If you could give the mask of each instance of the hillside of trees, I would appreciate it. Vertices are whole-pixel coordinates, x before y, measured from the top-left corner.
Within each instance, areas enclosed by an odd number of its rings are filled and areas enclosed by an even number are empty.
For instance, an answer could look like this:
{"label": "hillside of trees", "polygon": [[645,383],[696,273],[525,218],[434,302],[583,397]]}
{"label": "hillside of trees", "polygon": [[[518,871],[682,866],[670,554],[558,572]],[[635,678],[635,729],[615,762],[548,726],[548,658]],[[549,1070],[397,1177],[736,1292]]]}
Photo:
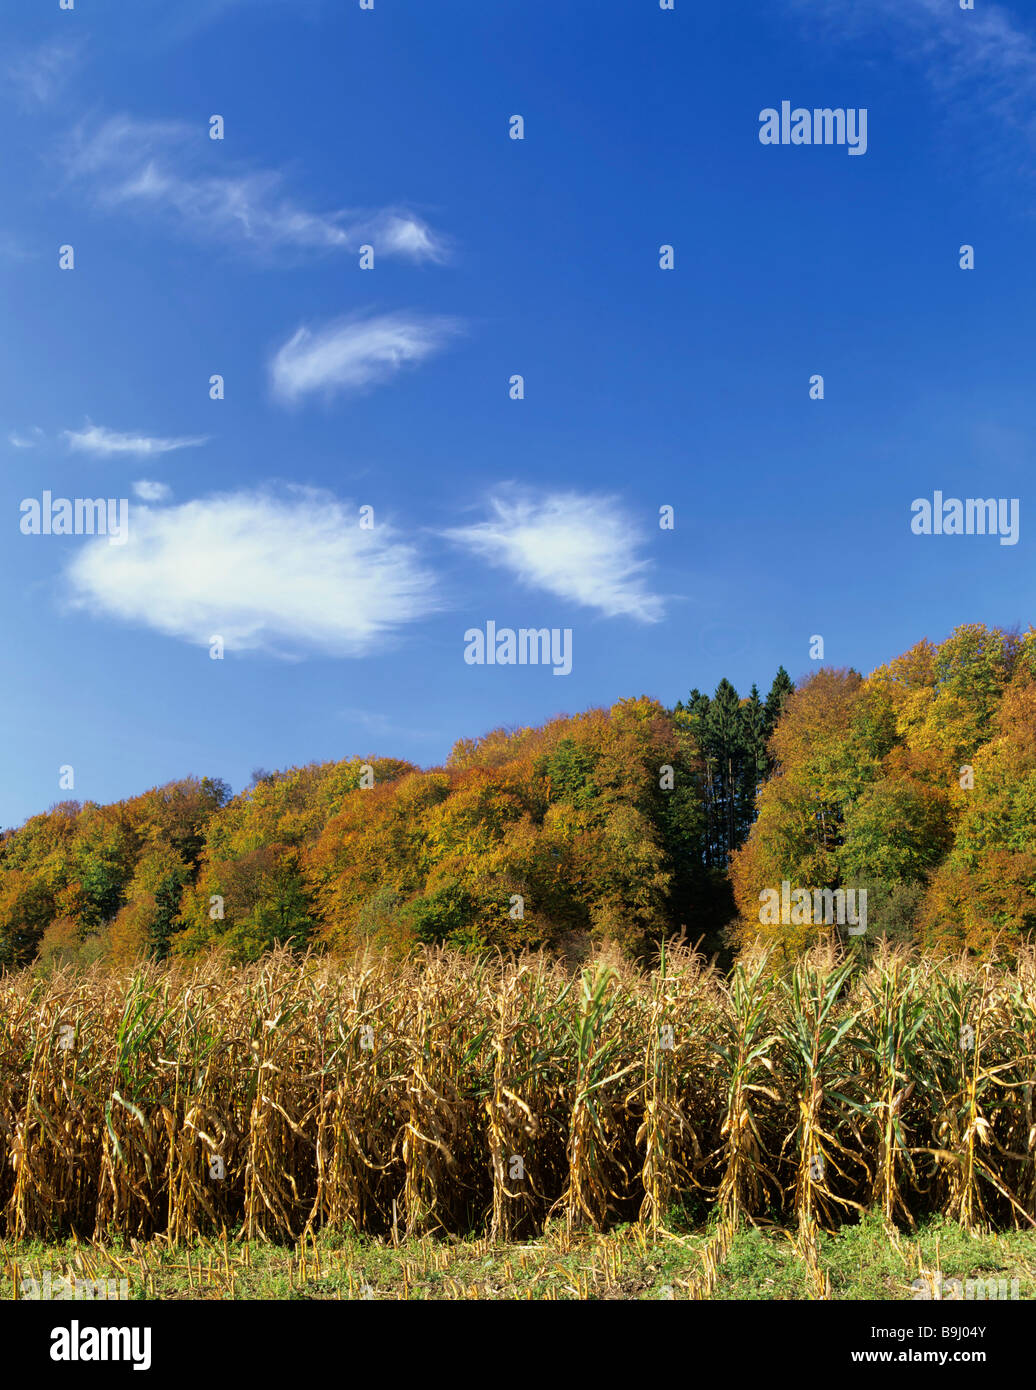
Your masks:
{"label": "hillside of trees", "polygon": [[366,941],[402,953],[423,942],[478,949],[552,948],[577,955],[594,941],[613,941],[633,956],[648,953],[666,936],[680,935],[725,955],[761,933],[798,949],[826,928],[759,924],[759,894],[786,881],[811,888],[867,888],[869,940],[884,934],[935,949],[986,952],[996,938],[1010,947],[1036,931],[1036,629],[1023,636],[966,624],[939,646],[924,641],[867,677],[822,667],[795,689],[782,667],[765,701],[755,688],[744,698],[724,679],[710,698],[695,690],[671,710],[644,696],[543,725],[459,741],[442,768],[421,769],[399,759],[370,756],[254,775],[252,786],[235,796],[218,777],[189,777],[112,805],[63,802],[0,836],[0,965],[14,967],[36,959],[128,962],[140,953],[194,955],[218,944],[242,962],[279,943],[346,951]]}

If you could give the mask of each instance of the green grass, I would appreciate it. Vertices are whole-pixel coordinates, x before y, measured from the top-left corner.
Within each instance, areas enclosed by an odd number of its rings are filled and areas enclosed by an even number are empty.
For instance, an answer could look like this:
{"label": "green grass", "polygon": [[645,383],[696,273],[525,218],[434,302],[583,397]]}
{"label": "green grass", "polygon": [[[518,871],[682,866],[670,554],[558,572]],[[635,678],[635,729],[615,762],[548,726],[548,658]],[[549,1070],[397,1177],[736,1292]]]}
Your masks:
{"label": "green grass", "polygon": [[[653,1238],[637,1227],[622,1227],[605,1235],[568,1238],[562,1229],[527,1244],[494,1245],[485,1240],[420,1239],[393,1246],[348,1233],[326,1232],[294,1247],[218,1240],[173,1247],[162,1241],[103,1245],[26,1243],[0,1245],[0,1298],[14,1298],[13,1271],[42,1280],[45,1271],[71,1278],[127,1279],[130,1299],[551,1299],[687,1299],[702,1276],[702,1253],[709,1244],[710,1232]],[[919,1271],[940,1271],[945,1279],[1019,1279],[1019,1299],[1036,1299],[1036,1232],[969,1235],[950,1223],[932,1222],[915,1234],[891,1239],[878,1219],[818,1236],[820,1265],[829,1275],[835,1300],[912,1300]],[[789,1300],[813,1298],[814,1283],[789,1231],[748,1227],[737,1232],[711,1293],[718,1300]]]}

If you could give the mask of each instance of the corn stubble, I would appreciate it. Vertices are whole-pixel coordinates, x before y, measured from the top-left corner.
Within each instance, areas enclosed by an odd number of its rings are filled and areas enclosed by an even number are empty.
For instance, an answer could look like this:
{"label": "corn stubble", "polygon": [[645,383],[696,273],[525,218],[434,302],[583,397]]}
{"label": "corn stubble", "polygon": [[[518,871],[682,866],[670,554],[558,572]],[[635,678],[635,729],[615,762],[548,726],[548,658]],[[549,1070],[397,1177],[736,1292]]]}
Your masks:
{"label": "corn stubble", "polygon": [[0,976],[0,1232],[16,1241],[61,1236],[189,1239],[226,1232],[243,1238],[298,1241],[325,1227],[346,1227],[395,1241],[482,1231],[491,1242],[529,1240],[549,1226],[567,1236],[632,1221],[657,1234],[715,1220],[698,1296],[706,1296],[738,1226],[747,1221],[786,1223],[822,1298],[830,1293],[816,1257],[816,1232],[875,1208],[892,1228],[938,1212],[968,1228],[1036,1225],[1036,953],[1024,953],[1011,967],[920,959],[885,949],[860,966],[820,946],[782,975],[764,955],[746,957],[725,980],[691,950],[674,946],[647,973],[604,953],[577,977],[546,956],[488,960],[431,950],[405,964],[367,952],[348,962],[278,953],[243,969],[210,958],[193,965]]}

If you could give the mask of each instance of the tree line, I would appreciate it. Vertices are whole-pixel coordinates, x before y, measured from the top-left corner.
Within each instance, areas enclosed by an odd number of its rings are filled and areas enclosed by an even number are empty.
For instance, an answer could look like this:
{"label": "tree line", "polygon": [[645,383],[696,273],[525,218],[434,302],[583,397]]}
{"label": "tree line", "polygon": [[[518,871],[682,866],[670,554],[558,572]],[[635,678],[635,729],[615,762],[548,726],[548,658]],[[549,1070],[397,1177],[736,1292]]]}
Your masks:
{"label": "tree line", "polygon": [[632,955],[647,955],[675,934],[726,956],[762,935],[796,951],[825,928],[759,922],[759,896],[788,882],[809,889],[867,888],[869,932],[937,949],[984,952],[1029,938],[1036,923],[1036,630],[1022,635],[971,624],[938,645],[925,641],[870,675],[820,668],[796,688],[781,667],[765,699],[722,680],[711,697],[695,689],[672,708],[644,696],[543,724],[459,741],[442,767],[422,769],[400,759],[371,756],[254,774],[252,786],[235,796],[218,777],[189,777],[111,805],[63,802],[0,836],[0,965],[14,968],[36,959],[127,962],[140,954],[193,956],[218,945],[243,962],[278,944],[346,951],[368,942],[403,954],[422,942],[472,950],[546,948],[577,955],[595,941],[612,940]]}

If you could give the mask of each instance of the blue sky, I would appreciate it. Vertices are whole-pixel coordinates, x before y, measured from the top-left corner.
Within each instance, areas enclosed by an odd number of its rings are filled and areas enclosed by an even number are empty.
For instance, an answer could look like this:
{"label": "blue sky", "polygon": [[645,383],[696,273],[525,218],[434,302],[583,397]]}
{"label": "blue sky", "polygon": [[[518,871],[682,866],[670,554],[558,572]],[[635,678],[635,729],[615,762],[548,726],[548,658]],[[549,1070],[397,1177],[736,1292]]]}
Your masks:
{"label": "blue sky", "polygon": [[[745,692],[783,663],[796,678],[811,670],[810,636],[823,635],[826,663],[867,671],[926,636],[938,641],[961,621],[1029,626],[1032,570],[1026,484],[1032,470],[1036,19],[1023,5],[924,0],[656,4],[654,0],[376,0],[373,12],[350,0],[81,0],[65,12],[53,0],[5,16],[0,267],[6,306],[1,373],[3,680],[7,717],[0,822],[9,826],[65,797],[108,802],[191,772],[246,786],[252,770],[371,753],[439,763],[456,739],[646,693],[669,703],[726,675]],[[910,503],[934,493],[1020,499],[1020,540],[912,535]],[[464,664],[464,633],[486,624],[572,629],[573,670]],[[868,148],[762,146],[759,111],[791,104],[868,109]],[[53,497],[129,499],[129,539],[21,534],[21,502]],[[961,244],[975,245],[975,270],[958,268]],[[809,400],[811,374],[824,375],[824,401]],[[525,117],[525,140],[508,138],[512,114]],[[675,269],[659,269],[660,245],[674,246]],[[508,397],[513,373],[525,377],[525,400]],[[59,789],[60,766],[75,768],[74,791]],[[211,375],[225,377],[225,399],[209,399]],[[374,269],[360,269],[360,245],[374,245]],[[58,269],[62,245],[74,247],[75,269]],[[224,117],[225,139],[209,139],[211,115]],[[675,529],[658,528],[662,505],[675,508]],[[225,659],[209,659],[213,634],[225,637]],[[374,507],[374,530],[359,528],[359,507]]]}

